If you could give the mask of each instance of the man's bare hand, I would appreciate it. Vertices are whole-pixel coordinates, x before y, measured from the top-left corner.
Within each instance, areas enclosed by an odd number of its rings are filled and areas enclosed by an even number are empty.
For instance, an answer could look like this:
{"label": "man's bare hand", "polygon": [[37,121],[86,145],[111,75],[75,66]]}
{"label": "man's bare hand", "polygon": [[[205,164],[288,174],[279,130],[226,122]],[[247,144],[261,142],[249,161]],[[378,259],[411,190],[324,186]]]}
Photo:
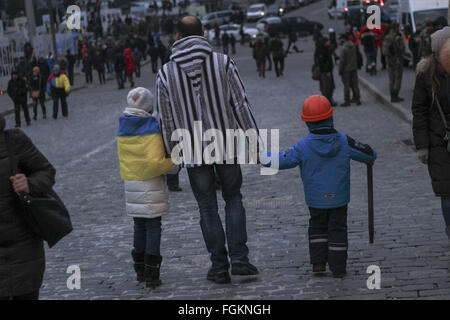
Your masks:
{"label": "man's bare hand", "polygon": [[26,177],[24,174],[18,174],[14,176],[11,176],[10,179],[11,183],[12,181],[13,188],[16,193],[30,193],[30,191],[27,178]]}

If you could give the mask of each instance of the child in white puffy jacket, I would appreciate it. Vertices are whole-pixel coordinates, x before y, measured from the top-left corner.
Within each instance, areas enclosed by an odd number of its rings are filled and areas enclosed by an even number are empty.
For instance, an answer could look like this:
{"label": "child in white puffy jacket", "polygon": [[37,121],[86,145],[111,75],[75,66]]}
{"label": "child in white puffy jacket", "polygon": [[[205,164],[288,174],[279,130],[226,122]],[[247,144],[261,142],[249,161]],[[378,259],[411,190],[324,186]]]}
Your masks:
{"label": "child in white puffy jacket", "polygon": [[118,142],[118,152],[121,176],[125,184],[126,211],[128,215],[134,218],[134,248],[132,252],[138,282],[146,282],[146,287],[155,287],[161,284],[160,277],[160,267],[162,260],[160,253],[161,225],[161,217],[169,212],[168,196],[164,174],[177,172],[178,167],[174,165],[171,159],[167,159],[158,121],[153,115],[153,95],[149,90],[139,87],[130,91],[127,98],[128,106],[119,120]]}

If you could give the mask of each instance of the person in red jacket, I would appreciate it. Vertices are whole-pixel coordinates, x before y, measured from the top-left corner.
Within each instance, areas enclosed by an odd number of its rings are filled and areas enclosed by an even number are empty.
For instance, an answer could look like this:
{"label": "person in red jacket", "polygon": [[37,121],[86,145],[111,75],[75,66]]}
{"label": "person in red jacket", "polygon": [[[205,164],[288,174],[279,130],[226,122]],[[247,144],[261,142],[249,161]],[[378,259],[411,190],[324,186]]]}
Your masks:
{"label": "person in red jacket", "polygon": [[127,47],[124,51],[125,57],[124,61],[125,69],[125,80],[129,80],[130,83],[132,88],[135,86],[133,78],[133,74],[135,70],[135,64],[134,57],[132,53],[132,49]]}

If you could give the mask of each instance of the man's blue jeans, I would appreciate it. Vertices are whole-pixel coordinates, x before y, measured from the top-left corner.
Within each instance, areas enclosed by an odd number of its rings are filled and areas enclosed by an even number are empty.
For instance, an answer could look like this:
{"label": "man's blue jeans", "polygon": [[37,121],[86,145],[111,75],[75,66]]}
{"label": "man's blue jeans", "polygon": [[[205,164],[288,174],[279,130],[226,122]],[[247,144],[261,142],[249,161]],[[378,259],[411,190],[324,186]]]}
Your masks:
{"label": "man's blue jeans", "polygon": [[200,214],[200,224],[206,246],[208,251],[211,255],[212,266],[211,270],[215,272],[221,272],[228,271],[229,267],[228,253],[225,247],[225,233],[218,212],[218,206],[216,192],[216,178],[214,169],[216,170],[222,184],[222,195],[226,203],[225,208],[226,237],[231,263],[249,263],[248,256],[249,251],[247,245],[246,219],[245,210],[242,203],[242,197],[240,190],[242,183],[242,174],[240,166],[236,164],[220,164],[218,165],[207,165],[187,169],[190,182],[194,195],[198,203]]}
{"label": "man's blue jeans", "polygon": [[444,197],[446,196],[442,197],[441,196],[442,208],[443,214],[446,225],[448,228],[450,225],[450,197]]}
{"label": "man's blue jeans", "polygon": [[145,253],[149,255],[160,256],[161,225],[161,217],[149,219],[145,218],[134,218],[134,248],[137,253]]}

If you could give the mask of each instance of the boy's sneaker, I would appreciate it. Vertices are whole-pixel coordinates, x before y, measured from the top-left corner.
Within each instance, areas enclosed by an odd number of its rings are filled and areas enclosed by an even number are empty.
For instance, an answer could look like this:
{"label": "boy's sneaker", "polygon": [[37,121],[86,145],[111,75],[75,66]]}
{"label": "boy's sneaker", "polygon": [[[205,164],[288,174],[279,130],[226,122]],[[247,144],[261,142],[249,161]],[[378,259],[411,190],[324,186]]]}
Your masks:
{"label": "boy's sneaker", "polygon": [[325,273],[326,271],[326,265],[325,263],[321,263],[319,264],[313,264],[312,271],[314,274],[318,274]]}
{"label": "boy's sneaker", "polygon": [[248,276],[251,275],[258,275],[259,273],[258,269],[256,267],[249,263],[243,264],[245,263],[233,263],[232,265],[231,274],[234,275]]}
{"label": "boy's sneaker", "polygon": [[229,275],[228,271],[220,272],[215,272],[211,270],[209,270],[207,276],[207,280],[214,282],[218,284],[226,284],[231,282],[231,279]]}
{"label": "boy's sneaker", "polygon": [[344,278],[346,274],[346,271],[341,271],[343,272],[332,272],[333,276],[333,278]]}

